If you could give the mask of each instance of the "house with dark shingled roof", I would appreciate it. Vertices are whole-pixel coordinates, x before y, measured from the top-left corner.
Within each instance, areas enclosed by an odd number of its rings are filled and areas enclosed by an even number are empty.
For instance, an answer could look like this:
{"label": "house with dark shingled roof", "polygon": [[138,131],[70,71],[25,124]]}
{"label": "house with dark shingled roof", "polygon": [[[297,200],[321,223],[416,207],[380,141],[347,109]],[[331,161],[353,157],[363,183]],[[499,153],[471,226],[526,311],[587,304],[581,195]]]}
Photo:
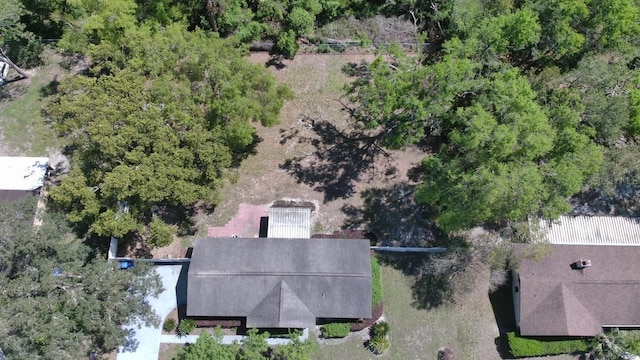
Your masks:
{"label": "house with dark shingled roof", "polygon": [[606,328],[640,328],[640,256],[640,246],[590,245],[565,245],[551,244],[551,254],[544,257],[539,262],[532,259],[522,259],[513,277],[512,286],[516,322],[522,336],[594,336],[600,333]]}
{"label": "house with dark shingled roof", "polygon": [[187,316],[198,318],[244,318],[247,327],[268,328],[307,328],[315,325],[318,319],[370,319],[372,314],[371,301],[371,260],[368,240],[340,239],[231,238],[201,238],[196,242],[188,272],[187,297]]}

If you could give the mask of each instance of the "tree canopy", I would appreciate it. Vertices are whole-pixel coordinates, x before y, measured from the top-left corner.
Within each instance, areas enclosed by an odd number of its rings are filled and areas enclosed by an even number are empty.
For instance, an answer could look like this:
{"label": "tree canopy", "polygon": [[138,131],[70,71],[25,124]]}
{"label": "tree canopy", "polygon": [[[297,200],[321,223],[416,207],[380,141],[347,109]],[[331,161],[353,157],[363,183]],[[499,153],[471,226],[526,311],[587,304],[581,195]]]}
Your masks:
{"label": "tree canopy", "polygon": [[524,220],[531,215],[553,217],[572,210],[568,199],[593,184],[603,162],[614,160],[602,155],[617,153],[611,148],[637,136],[638,92],[637,53],[634,35],[638,33],[639,17],[627,15],[638,13],[638,4],[622,0],[608,8],[592,2],[532,2],[487,4],[470,0],[432,4],[428,17],[431,28],[438,29],[430,38],[438,41],[428,45],[422,54],[408,55],[396,48],[389,49],[371,63],[358,66],[357,79],[348,87],[348,97],[353,105],[352,114],[358,127],[366,129],[384,146],[396,148],[419,144],[433,153],[423,160],[421,182],[415,193],[417,200],[431,205],[444,231],[454,231],[482,224],[502,224]]}
{"label": "tree canopy", "polygon": [[147,266],[137,266],[129,271],[122,271],[71,235],[63,217],[58,214],[44,214],[43,225],[36,231],[32,226],[35,202],[31,197],[16,203],[0,203],[0,213],[4,214],[0,222],[0,271],[0,347],[9,359],[74,359],[85,358],[90,351],[109,352],[124,343],[128,333],[122,328],[122,324],[158,324],[159,320],[146,300],[148,296],[157,296],[162,288],[159,277]]}
{"label": "tree canopy", "polygon": [[[292,96],[288,88],[275,85],[273,77],[262,68],[242,58],[244,54],[234,43],[200,31],[188,32],[182,25],[175,24],[162,29],[145,26],[127,31],[117,44],[106,40],[91,47],[92,65],[89,76],[75,76],[64,79],[45,107],[46,114],[61,137],[72,158],[72,170],[50,194],[54,204],[67,212],[69,220],[100,236],[112,235],[120,237],[133,233],[145,234],[152,245],[165,245],[171,242],[170,231],[163,230],[166,211],[188,207],[201,199],[213,204],[227,169],[245,156],[254,142],[254,122],[270,125],[276,123],[283,101]],[[120,205],[127,203],[129,213],[118,214]]]}
{"label": "tree canopy", "polygon": [[19,66],[28,67],[32,67],[42,64],[42,60],[41,55],[44,48],[42,44],[38,42],[35,35],[27,29],[26,23],[21,19],[29,12],[20,0],[0,0],[0,47],[5,48],[8,56]]}

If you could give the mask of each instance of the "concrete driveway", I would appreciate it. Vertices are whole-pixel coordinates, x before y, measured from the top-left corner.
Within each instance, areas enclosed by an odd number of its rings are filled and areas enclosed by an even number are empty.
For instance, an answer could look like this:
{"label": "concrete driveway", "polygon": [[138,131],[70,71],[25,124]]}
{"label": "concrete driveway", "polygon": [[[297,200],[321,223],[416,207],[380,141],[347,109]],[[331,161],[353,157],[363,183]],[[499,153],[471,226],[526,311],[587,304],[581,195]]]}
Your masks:
{"label": "concrete driveway", "polygon": [[129,331],[134,331],[135,333],[127,343],[120,347],[117,356],[117,360],[154,360],[158,359],[160,342],[162,333],[162,322],[167,315],[180,304],[186,303],[186,281],[188,268],[188,264],[183,265],[159,265],[155,266],[155,270],[161,277],[163,286],[165,290],[160,294],[158,298],[152,298],[148,299],[152,307],[161,320],[159,327],[124,327]]}

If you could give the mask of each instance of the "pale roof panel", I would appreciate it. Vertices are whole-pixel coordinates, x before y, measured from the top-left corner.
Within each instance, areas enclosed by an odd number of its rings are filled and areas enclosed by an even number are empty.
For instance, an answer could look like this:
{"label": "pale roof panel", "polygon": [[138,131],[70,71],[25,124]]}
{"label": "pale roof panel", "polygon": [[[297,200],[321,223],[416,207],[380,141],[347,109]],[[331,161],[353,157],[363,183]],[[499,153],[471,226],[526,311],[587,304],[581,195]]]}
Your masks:
{"label": "pale roof panel", "polygon": [[272,238],[282,238],[293,239],[310,238],[311,209],[307,208],[299,208],[293,207],[287,208],[273,207],[268,209],[268,224],[267,237]]}
{"label": "pale roof panel", "polygon": [[49,159],[45,157],[12,157],[0,156],[0,190],[10,190],[29,191],[39,189],[43,184],[45,175],[48,167]]}
{"label": "pale roof panel", "polygon": [[[640,218],[623,217],[615,216],[561,216],[558,221],[542,220],[539,221],[539,229],[532,229],[534,237],[538,237],[542,240],[554,244],[593,245],[615,245],[640,246]],[[540,236],[535,236],[536,232]]]}

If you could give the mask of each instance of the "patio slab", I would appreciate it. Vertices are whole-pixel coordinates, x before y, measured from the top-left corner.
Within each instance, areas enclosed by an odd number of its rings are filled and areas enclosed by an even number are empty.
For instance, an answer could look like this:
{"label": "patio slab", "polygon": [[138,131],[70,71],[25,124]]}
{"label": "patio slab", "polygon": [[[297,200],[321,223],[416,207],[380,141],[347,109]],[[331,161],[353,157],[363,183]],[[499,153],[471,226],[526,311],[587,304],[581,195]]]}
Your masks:
{"label": "patio slab", "polygon": [[207,231],[207,237],[231,237],[235,236],[243,238],[250,238],[259,237],[260,233],[261,219],[268,216],[267,208],[268,209],[270,205],[257,205],[241,204],[237,213],[225,226],[219,227],[209,227]]}

